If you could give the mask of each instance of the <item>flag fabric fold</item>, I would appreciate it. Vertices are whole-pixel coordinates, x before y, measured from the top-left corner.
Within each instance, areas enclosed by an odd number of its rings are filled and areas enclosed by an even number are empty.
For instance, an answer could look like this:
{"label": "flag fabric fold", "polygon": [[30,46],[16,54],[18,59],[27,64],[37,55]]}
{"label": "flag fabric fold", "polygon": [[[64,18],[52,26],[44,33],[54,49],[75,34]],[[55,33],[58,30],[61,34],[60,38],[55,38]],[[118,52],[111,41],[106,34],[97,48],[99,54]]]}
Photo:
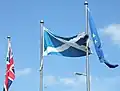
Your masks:
{"label": "flag fabric fold", "polygon": [[5,79],[4,84],[3,91],[8,91],[8,90],[10,87],[12,83],[15,78],[15,73],[14,66],[14,62],[13,55],[11,47],[10,39],[8,39],[8,50],[7,54],[6,65],[7,67],[6,68]]}
{"label": "flag fabric fold", "polygon": [[97,30],[94,23],[93,19],[90,12],[89,8],[88,8],[89,22],[90,29],[91,33],[91,35],[94,45],[96,52],[101,63],[105,63],[109,68],[115,68],[119,65],[118,64],[112,65],[114,64],[111,64],[105,59],[104,54],[102,50],[102,48],[99,36],[97,32]]}
{"label": "flag fabric fold", "polygon": [[[79,57],[86,56],[86,45],[88,41],[88,35],[84,33],[81,33],[75,36],[70,37],[66,37],[65,39],[65,37],[57,36],[54,34],[49,31],[51,30],[49,30],[45,27],[43,28],[44,32],[44,51],[43,56],[52,55],[59,55],[67,57]],[[90,55],[91,53],[90,48],[88,46],[89,52]]]}

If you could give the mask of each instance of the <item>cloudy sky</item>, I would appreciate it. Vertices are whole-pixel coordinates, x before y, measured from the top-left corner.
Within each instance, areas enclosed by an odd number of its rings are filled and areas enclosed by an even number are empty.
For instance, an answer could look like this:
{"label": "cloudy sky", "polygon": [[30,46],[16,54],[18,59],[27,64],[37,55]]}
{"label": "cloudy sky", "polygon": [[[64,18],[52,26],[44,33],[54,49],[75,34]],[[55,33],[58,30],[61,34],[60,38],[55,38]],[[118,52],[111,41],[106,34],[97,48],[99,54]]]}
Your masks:
{"label": "cloudy sky", "polygon": [[[6,64],[7,42],[7,35],[11,36],[12,48],[14,57],[16,77],[11,86],[9,91],[39,91],[39,85],[40,77],[39,79],[40,53],[40,25],[39,23],[41,19],[43,19],[47,28],[51,30],[55,34],[61,36],[73,36],[80,32],[85,32],[85,13],[84,0],[0,0],[0,41],[1,45],[0,46],[0,86],[2,91],[3,86]],[[116,64],[116,63],[120,64],[120,60],[119,56],[120,52],[120,10],[119,12],[120,4],[119,6],[120,0],[109,1],[111,0],[98,0],[100,1],[93,0],[89,0],[89,7],[91,10],[92,16],[95,22],[102,44],[103,49],[105,56],[111,63]],[[86,91],[85,76],[75,76],[73,72],[80,72],[85,73],[85,57],[77,58],[69,58],[57,56],[48,56],[44,58],[44,91],[54,91],[52,90],[60,91]],[[90,65],[91,91],[119,91],[120,87],[119,85],[120,83],[120,68],[110,69],[104,64],[100,63],[96,55],[94,47],[91,40],[90,45],[93,53],[90,57]]]}

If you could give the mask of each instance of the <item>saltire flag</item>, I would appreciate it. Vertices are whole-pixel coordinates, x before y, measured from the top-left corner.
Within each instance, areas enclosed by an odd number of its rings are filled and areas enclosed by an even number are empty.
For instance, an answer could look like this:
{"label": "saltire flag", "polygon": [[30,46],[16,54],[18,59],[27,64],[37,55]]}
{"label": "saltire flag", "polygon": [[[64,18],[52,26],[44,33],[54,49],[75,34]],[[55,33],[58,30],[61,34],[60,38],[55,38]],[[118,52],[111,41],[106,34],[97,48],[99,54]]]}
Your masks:
{"label": "saltire flag", "polygon": [[[88,47],[88,54],[90,55],[92,53],[89,47],[89,45],[87,48],[87,44],[89,41],[89,36],[85,33],[83,32],[71,37],[64,37],[58,36],[54,34],[48,29],[45,27],[43,27],[43,51],[44,49],[43,54],[43,56],[53,55],[57,55],[67,57],[81,57],[86,56],[87,49]],[[40,67],[40,72],[43,68],[43,61],[42,59]]]}
{"label": "saltire flag", "polygon": [[4,84],[3,91],[8,91],[8,90],[10,87],[12,83],[15,78],[15,73],[14,66],[14,62],[12,50],[11,48],[10,37],[8,37],[8,50],[7,55],[6,66],[7,64],[6,71]]}
{"label": "saltire flag", "polygon": [[111,64],[105,59],[104,54],[102,50],[102,48],[99,36],[98,35],[97,30],[94,23],[93,19],[90,12],[89,8],[87,9],[88,11],[89,19],[89,23],[91,34],[91,35],[94,45],[96,52],[101,63],[105,63],[109,68],[115,68],[119,65],[118,64],[112,65],[114,64]]}
{"label": "saltire flag", "polygon": [[[88,42],[88,38],[89,38],[87,34],[85,33],[81,33],[71,37],[64,37],[58,36],[54,34],[48,29],[45,27],[43,27],[44,33],[43,38],[44,36],[44,51],[43,56],[52,55],[59,55],[67,57],[79,57],[86,56],[86,49],[87,49],[86,45]],[[91,54],[91,51],[89,47],[88,48],[88,53]]]}

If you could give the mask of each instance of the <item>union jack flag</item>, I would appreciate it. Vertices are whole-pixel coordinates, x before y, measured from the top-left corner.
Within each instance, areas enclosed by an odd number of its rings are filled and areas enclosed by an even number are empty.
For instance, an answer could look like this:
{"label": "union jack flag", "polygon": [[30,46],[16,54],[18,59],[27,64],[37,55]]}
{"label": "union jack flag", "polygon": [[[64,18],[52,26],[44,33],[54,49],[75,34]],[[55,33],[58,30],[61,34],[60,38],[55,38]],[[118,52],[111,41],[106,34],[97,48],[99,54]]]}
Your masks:
{"label": "union jack flag", "polygon": [[7,57],[6,64],[7,68],[6,66],[6,71],[5,78],[3,91],[8,91],[8,90],[12,83],[15,78],[15,73],[14,66],[14,62],[12,50],[11,48],[10,37],[8,37],[8,48]]}

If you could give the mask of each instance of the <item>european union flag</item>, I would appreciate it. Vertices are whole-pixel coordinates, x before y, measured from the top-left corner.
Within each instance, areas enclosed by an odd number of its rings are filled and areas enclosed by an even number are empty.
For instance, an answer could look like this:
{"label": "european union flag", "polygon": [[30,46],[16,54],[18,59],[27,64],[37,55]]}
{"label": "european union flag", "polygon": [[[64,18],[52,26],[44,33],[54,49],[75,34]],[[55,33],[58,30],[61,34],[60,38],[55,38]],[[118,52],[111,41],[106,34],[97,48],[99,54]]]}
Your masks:
{"label": "european union flag", "polygon": [[[88,35],[84,33],[81,33],[75,36],[69,37],[65,37],[67,38],[59,36],[58,36],[50,32],[50,30],[48,30],[48,29],[44,27],[44,51],[43,55],[45,56],[50,55],[59,55],[69,57],[79,57],[86,56],[86,45],[88,41]],[[88,46],[89,51],[89,55],[91,53],[90,49]]]}
{"label": "european union flag", "polygon": [[116,68],[118,65],[117,64],[115,65],[110,64],[104,57],[104,56],[101,45],[100,39],[98,35],[97,30],[94,23],[92,16],[91,16],[89,8],[88,8],[89,22],[90,29],[91,31],[91,35],[94,45],[96,52],[100,61],[101,62],[105,63],[109,68]]}

